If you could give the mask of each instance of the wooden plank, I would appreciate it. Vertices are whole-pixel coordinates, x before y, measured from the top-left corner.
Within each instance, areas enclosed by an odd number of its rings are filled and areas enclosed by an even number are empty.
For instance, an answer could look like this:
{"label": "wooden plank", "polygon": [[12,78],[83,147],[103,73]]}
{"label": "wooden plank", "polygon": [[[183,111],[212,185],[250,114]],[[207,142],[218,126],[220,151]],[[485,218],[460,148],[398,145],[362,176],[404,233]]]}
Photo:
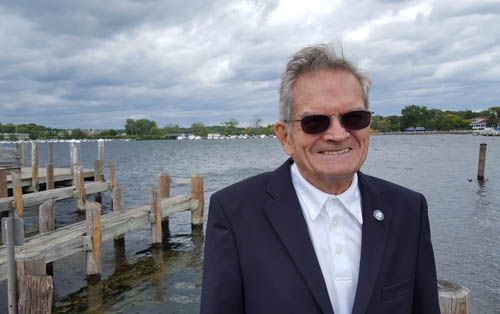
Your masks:
{"label": "wooden plank", "polygon": [[[83,237],[86,232],[86,222],[82,221],[65,227],[59,228],[52,232],[35,236],[25,240],[24,246],[16,247],[16,256],[23,257],[39,254],[45,256],[46,262],[48,263],[84,250],[83,241]],[[102,216],[102,241],[110,240],[117,236],[137,230],[145,225],[150,224],[150,204],[123,209],[123,211],[110,213]],[[189,196],[176,196],[161,200],[162,218],[176,213],[188,210],[198,205],[197,201],[192,201]],[[5,280],[7,272],[7,249],[3,244],[0,248],[0,281]]]}
{"label": "wooden plank", "polygon": [[[40,192],[27,194],[22,195],[22,199],[24,206],[31,206],[38,205],[50,199],[59,200],[74,198],[75,187],[71,186],[72,187],[59,188],[52,190],[48,190]],[[94,194],[98,192],[105,192],[110,190],[111,186],[110,182],[94,182],[85,184],[85,189],[86,193],[90,194]],[[9,197],[5,198],[0,198],[0,212],[9,210],[15,207],[15,197]]]}
{"label": "wooden plank", "polygon": [[31,185],[34,192],[38,192],[39,190],[39,185],[38,156],[38,143],[34,142],[32,144],[32,161],[31,165],[32,173],[32,183]]}
{"label": "wooden plank", "polygon": [[200,201],[197,208],[192,210],[191,215],[192,221],[192,225],[203,225],[204,207],[204,200],[203,175],[199,174],[193,174],[191,178],[191,199]]}
{"label": "wooden plank", "polygon": [[[54,178],[55,182],[68,181],[72,181],[73,177],[71,173],[69,168],[54,168]],[[21,168],[22,182],[23,187],[31,186],[31,173],[32,171],[30,166],[26,168]],[[39,168],[39,184],[46,183],[46,168]],[[84,169],[84,175],[86,179],[94,177],[94,173],[93,169]],[[11,181],[11,176],[8,174],[7,176],[8,188],[12,188]]]}
{"label": "wooden plank", "polygon": [[171,183],[174,184],[183,185],[187,185],[191,184],[191,179],[189,178],[176,178],[172,177],[171,179]]}
{"label": "wooden plank", "polygon": [[101,246],[102,234],[101,211],[101,205],[96,202],[88,202],[86,205],[86,211],[87,237],[90,237],[91,242],[91,246],[87,252],[87,259],[86,268],[87,280],[94,281],[99,281],[101,277]]}
{"label": "wooden plank", "polygon": [[54,168],[53,163],[48,163],[46,166],[46,190],[49,190],[54,189],[55,185],[54,180]]}

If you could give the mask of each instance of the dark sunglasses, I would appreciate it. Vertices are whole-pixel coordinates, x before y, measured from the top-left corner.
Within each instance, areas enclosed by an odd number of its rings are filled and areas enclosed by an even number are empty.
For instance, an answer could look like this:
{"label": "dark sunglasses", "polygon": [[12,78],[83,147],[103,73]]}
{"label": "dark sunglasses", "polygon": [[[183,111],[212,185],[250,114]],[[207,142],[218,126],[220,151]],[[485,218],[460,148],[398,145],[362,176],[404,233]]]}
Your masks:
{"label": "dark sunglasses", "polygon": [[[365,110],[354,110],[356,111],[351,111],[339,116],[340,121],[343,127],[348,130],[360,130],[365,128],[370,125],[372,112]],[[330,127],[332,115],[310,115],[298,120],[288,120],[285,122],[301,122],[301,126],[303,131],[308,134],[317,134],[321,133],[325,131]]]}

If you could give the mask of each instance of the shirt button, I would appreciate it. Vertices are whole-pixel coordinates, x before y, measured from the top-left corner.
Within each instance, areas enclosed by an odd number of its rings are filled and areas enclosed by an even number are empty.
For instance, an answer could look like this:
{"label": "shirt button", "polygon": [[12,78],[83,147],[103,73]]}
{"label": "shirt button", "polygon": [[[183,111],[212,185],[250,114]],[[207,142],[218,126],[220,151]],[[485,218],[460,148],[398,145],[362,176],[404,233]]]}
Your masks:
{"label": "shirt button", "polygon": [[332,227],[336,227],[338,225],[338,221],[337,220],[333,220],[331,224]]}
{"label": "shirt button", "polygon": [[337,254],[341,254],[342,252],[342,248],[337,248],[336,251]]}

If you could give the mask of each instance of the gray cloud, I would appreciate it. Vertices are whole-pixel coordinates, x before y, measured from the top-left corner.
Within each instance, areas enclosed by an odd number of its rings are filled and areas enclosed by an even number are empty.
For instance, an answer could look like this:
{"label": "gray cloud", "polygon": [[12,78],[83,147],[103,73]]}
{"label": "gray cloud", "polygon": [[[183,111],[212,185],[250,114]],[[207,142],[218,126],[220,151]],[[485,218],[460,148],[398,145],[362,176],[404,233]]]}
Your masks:
{"label": "gray cloud", "polygon": [[117,1],[18,1],[0,2],[0,44],[3,48],[0,53],[0,123],[27,123],[32,122],[54,127],[104,128],[108,127],[121,128],[128,117],[143,117],[156,120],[160,126],[170,123],[186,125],[199,120],[207,124],[218,124],[232,117],[244,124],[258,117],[271,124],[277,117],[277,110],[279,77],[290,55],[305,45],[342,39],[346,52],[371,74],[374,82],[371,98],[372,108],[379,114],[398,114],[403,106],[413,104],[446,109],[483,109],[498,103],[500,70],[500,39],[494,32],[500,25],[500,5],[495,1],[360,1],[353,2],[320,0],[300,1]]}

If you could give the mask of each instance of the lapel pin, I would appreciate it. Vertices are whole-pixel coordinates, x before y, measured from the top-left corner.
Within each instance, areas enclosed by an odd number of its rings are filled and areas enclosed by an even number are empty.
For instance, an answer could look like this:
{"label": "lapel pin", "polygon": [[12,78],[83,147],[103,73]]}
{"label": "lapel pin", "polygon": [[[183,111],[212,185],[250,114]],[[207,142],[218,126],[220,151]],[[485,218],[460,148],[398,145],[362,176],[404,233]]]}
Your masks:
{"label": "lapel pin", "polygon": [[382,221],[384,220],[384,216],[383,212],[377,209],[378,210],[374,210],[373,213],[374,218],[378,221]]}

